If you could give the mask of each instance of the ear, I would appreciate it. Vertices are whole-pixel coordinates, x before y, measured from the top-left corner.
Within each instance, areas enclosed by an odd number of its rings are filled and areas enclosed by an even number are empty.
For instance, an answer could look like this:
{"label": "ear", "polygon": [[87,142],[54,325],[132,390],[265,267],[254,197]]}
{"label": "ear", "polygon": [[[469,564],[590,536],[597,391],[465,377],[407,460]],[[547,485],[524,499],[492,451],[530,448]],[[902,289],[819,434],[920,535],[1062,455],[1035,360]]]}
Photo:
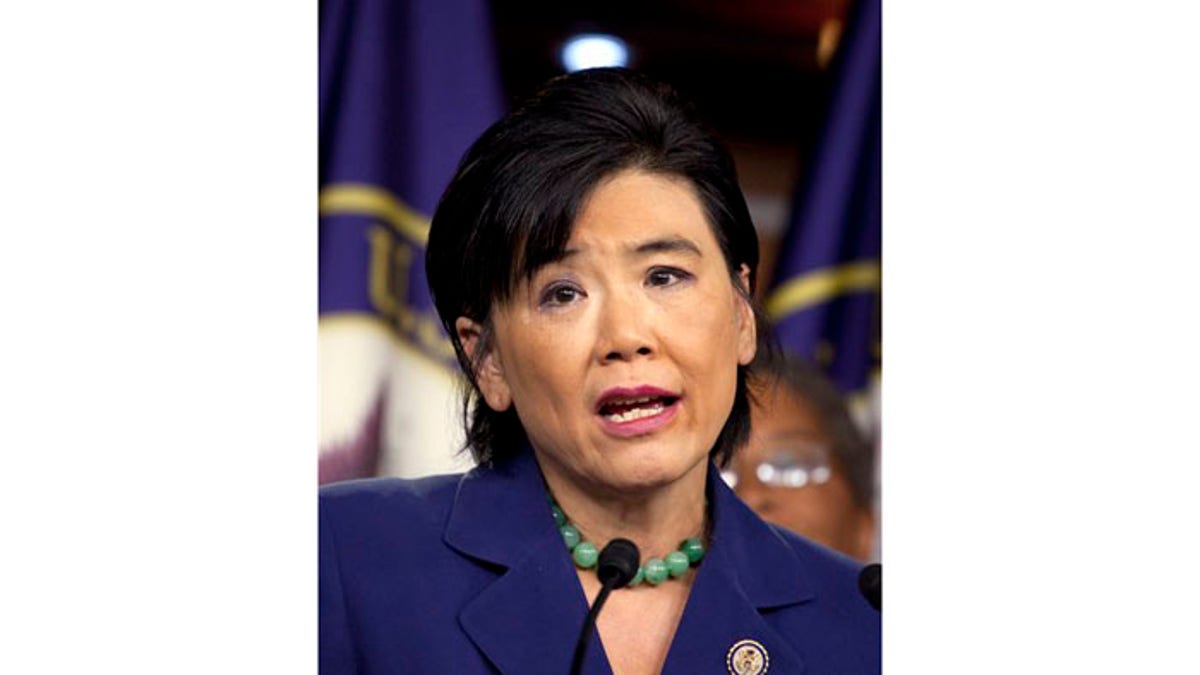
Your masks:
{"label": "ear", "polygon": [[746,366],[753,360],[757,349],[757,327],[753,310],[751,303],[748,299],[750,292],[750,270],[746,264],[742,264],[738,274],[741,288],[736,291],[736,297],[738,316],[738,365]]}
{"label": "ear", "polygon": [[[475,375],[476,382],[485,401],[490,408],[498,412],[506,410],[511,404],[512,400],[510,388],[504,376],[504,371],[493,342],[489,345],[483,345],[483,328],[475,322],[465,317],[457,317],[455,324],[456,333],[471,361],[477,363]],[[486,347],[487,353],[477,360],[476,350]]]}

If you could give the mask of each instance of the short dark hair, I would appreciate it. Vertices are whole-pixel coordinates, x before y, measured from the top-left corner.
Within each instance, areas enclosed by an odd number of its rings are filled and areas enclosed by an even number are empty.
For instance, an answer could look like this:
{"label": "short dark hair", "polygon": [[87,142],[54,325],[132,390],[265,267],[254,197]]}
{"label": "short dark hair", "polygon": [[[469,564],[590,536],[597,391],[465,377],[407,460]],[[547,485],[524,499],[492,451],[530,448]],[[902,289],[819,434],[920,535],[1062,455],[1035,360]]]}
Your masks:
{"label": "short dark hair", "polygon": [[876,460],[876,445],[858,427],[851,415],[845,394],[814,364],[798,356],[776,350],[764,358],[752,384],[753,389],[762,392],[764,388],[783,388],[810,408],[820,424],[822,434],[829,440],[831,453],[847,479],[855,502],[860,508],[869,510],[873,508],[875,492]]}
{"label": "short dark hair", "polygon": [[[467,380],[463,393],[463,416],[467,445],[477,463],[486,464],[516,453],[527,438],[513,408],[500,412],[490,409],[481,396],[475,376],[476,369],[456,333],[455,320],[462,315],[483,326],[475,354],[480,358],[492,344],[491,307],[506,300],[523,280],[530,280],[540,267],[562,256],[582,204],[601,181],[627,168],[681,177],[695,188],[736,287],[753,306],[761,350],[770,346],[764,314],[752,299],[759,256],[757,235],[738,185],[732,156],[694,110],[668,86],[626,69],[606,68],[581,71],[553,78],[529,100],[489,128],[467,151],[433,215],[426,251],[426,275],[434,301]],[[750,410],[746,380],[748,368],[739,366],[734,406],[710,454],[723,465],[749,436]],[[744,288],[737,274],[743,263],[750,269],[749,288]]]}

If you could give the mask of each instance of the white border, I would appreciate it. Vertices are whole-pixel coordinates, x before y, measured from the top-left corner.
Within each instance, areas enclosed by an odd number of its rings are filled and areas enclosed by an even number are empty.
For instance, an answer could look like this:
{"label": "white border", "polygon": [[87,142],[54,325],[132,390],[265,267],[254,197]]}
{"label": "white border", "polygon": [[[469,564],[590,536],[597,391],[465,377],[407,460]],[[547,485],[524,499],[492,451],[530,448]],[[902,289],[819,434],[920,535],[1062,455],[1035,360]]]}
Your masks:
{"label": "white border", "polygon": [[889,673],[1196,672],[1200,659],[1193,637],[1200,586],[1197,582],[1196,389],[1200,335],[1196,295],[1200,119],[1196,82],[1196,10],[1183,3],[1028,3],[886,2],[884,32],[884,257],[883,488],[885,592],[885,655]]}
{"label": "white border", "polygon": [[0,347],[5,487],[0,492],[4,539],[2,609],[6,634],[0,660],[1,672],[311,672],[316,662],[316,350],[317,2],[281,3],[224,2],[178,5],[149,2],[18,4],[0,9],[0,61],[5,89],[0,138],[4,200],[0,266],[4,340]]}

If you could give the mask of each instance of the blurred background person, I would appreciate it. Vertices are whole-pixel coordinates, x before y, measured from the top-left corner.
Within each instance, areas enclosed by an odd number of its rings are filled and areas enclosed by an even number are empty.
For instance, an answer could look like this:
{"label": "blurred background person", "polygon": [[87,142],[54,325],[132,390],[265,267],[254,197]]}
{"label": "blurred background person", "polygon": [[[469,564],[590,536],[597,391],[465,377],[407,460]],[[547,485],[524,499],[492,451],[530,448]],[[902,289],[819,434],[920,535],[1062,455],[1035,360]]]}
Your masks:
{"label": "blurred background person", "polygon": [[752,429],[749,444],[722,473],[739,496],[764,519],[779,525],[864,562],[875,558],[876,520],[874,509],[876,452],[874,444],[856,427],[842,393],[817,368],[795,357],[779,355],[766,370],[771,375],[753,383],[756,399],[752,407]]}

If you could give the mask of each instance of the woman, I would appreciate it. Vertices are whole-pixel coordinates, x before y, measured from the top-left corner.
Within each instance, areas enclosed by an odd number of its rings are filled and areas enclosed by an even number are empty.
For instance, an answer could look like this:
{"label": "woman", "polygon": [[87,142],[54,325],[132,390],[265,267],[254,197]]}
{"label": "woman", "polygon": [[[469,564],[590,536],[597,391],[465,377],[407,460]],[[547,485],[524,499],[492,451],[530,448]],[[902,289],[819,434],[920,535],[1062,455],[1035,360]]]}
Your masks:
{"label": "woman", "polygon": [[852,561],[762,523],[722,482],[711,461],[725,462],[749,434],[747,374],[765,330],[750,300],[758,257],[756,236],[727,153],[671,92],[628,71],[603,68],[556,78],[530,101],[485,132],[464,157],[433,218],[427,249],[427,272],[435,303],[469,382],[465,412],[468,446],[480,466],[467,474],[410,481],[383,479],[325,487],[321,499],[321,672],[566,673],[590,604],[599,591],[594,552],[618,536],[637,543],[643,563],[636,585],[613,592],[596,623],[597,637],[585,653],[583,672],[867,673],[879,671],[879,616],[859,595]]}
{"label": "woman", "polygon": [[813,364],[781,355],[769,365],[770,376],[757,378],[752,384],[752,432],[745,446],[722,473],[737,495],[762,518],[862,561],[870,559],[874,545],[875,521],[873,510],[876,457],[873,444],[858,430],[841,392]]}

